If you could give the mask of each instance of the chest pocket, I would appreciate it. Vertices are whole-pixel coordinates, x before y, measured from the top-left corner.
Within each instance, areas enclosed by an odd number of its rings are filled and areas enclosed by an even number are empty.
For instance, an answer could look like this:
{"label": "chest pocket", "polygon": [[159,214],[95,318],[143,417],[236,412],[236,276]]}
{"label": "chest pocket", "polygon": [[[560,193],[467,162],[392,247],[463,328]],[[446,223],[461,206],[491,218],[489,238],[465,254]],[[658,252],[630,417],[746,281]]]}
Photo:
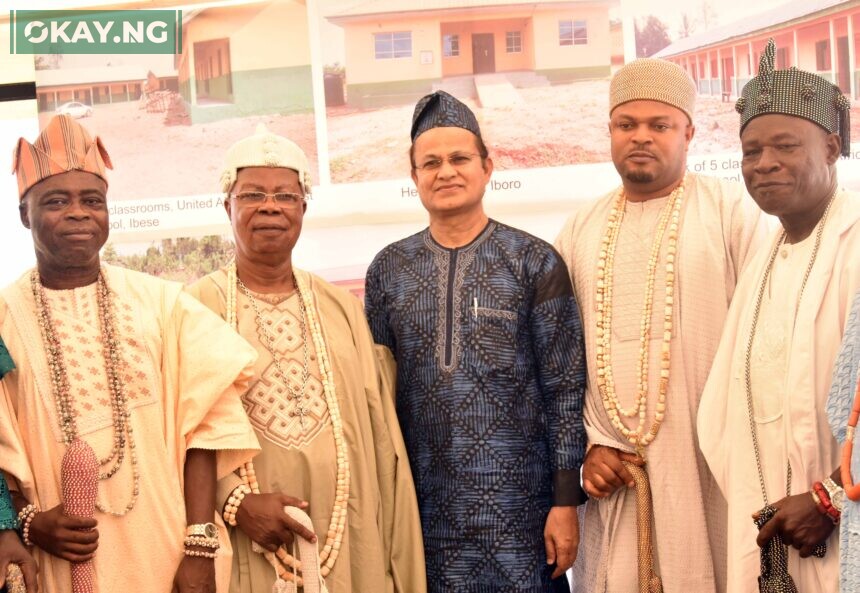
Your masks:
{"label": "chest pocket", "polygon": [[485,371],[513,373],[516,364],[519,327],[519,314],[515,311],[482,307],[475,309],[469,309],[467,316],[467,322],[469,329],[469,339],[467,339],[465,356],[467,361],[480,370]]}

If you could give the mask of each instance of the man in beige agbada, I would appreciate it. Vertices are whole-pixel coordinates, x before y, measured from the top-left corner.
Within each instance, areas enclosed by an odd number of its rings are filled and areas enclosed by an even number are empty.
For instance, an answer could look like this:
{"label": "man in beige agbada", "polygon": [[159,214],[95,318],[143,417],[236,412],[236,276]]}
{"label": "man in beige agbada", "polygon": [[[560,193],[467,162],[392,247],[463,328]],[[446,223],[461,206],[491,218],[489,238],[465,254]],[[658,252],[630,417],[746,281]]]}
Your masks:
{"label": "man in beige agbada", "polygon": [[[423,593],[426,589],[422,541],[415,491],[393,403],[393,361],[379,362],[360,302],[349,293],[292,266],[292,252],[300,234],[311,185],[307,158],[297,145],[260,127],[256,133],[229,148],[221,184],[236,243],[236,262],[200,280],[188,290],[225,319],[259,352],[254,382],[241,399],[264,449],[252,466],[221,482],[219,502],[225,501],[225,518],[235,526],[231,537],[236,550],[231,587],[232,593],[270,592],[277,572],[289,581],[293,533],[317,543],[325,582],[331,593]],[[315,534],[284,517],[283,505],[299,506],[310,514]],[[259,553],[258,544],[270,552],[268,559]]]}
{"label": "man in beige agbada", "polygon": [[[0,293],[0,331],[17,366],[0,381],[0,467],[5,472],[21,520],[24,543],[34,546],[42,590],[57,593],[72,592],[71,562],[93,562],[95,592],[215,593],[226,593],[231,558],[229,542],[215,508],[216,480],[248,460],[259,446],[238,397],[247,385],[256,355],[244,340],[174,283],[100,263],[99,250],[109,237],[106,168],[111,164],[103,145],[65,114],[52,118],[33,145],[21,138],[15,152],[20,218],[33,235],[37,266]],[[63,489],[61,467],[65,453],[89,446],[95,453],[99,479],[76,485],[98,490],[93,518],[66,515],[82,499]]]}
{"label": "man in beige agbada", "polygon": [[[849,153],[849,99],[830,81],[801,69],[774,70],[776,47],[771,39],[761,57],[758,75],[745,86],[736,106],[741,115],[742,174],[751,195],[764,211],[779,218],[780,227],[750,263],[740,280],[699,411],[698,428],[702,452],[728,502],[728,593],[789,590],[791,580],[799,592],[837,592],[839,579],[838,522],[842,496],[838,446],[829,426],[825,410],[833,369],[853,296],[860,287],[860,195],[838,187],[836,162]],[[760,573],[767,588],[757,583]]]}
{"label": "man in beige agbada", "polygon": [[574,567],[574,590],[589,593],[629,593],[637,590],[637,488],[648,490],[647,480],[634,487],[633,470],[622,464],[645,467],[653,503],[653,555],[651,568],[662,580],[664,593],[717,593],[725,589],[724,502],[698,450],[695,421],[699,400],[740,270],[764,231],[760,213],[738,185],[685,172],[687,151],[694,134],[693,115],[696,90],[693,82],[682,68],[660,59],[640,59],[619,70],[610,85],[610,120],[611,154],[623,185],[573,214],[555,243],[568,265],[583,318],[589,374],[585,410],[589,449],[583,467],[584,486],[591,498],[585,507],[579,558]]}

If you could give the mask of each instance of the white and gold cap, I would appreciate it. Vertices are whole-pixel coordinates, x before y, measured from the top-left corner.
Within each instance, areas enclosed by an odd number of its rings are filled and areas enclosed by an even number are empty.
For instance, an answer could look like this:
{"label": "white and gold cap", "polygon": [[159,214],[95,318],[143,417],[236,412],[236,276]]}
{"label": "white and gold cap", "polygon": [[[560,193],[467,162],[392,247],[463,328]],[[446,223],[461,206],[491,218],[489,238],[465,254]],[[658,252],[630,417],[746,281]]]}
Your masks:
{"label": "white and gold cap", "polygon": [[303,150],[294,142],[286,138],[270,132],[262,122],[257,127],[255,133],[234,143],[228,150],[225,157],[225,162],[220,181],[222,191],[227,194],[236,182],[238,170],[247,167],[272,167],[292,169],[297,172],[300,184],[306,196],[310,196],[312,183],[308,160]]}

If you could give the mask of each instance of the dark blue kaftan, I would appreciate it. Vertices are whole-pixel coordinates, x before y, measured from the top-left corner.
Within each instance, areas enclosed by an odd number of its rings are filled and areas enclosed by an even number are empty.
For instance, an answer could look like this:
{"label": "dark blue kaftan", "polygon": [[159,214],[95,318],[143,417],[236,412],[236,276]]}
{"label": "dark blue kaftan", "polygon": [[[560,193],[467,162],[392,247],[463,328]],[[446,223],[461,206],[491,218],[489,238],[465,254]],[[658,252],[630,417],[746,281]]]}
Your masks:
{"label": "dark blue kaftan", "polygon": [[366,310],[375,341],[390,348],[397,362],[397,410],[410,458],[421,513],[430,593],[541,593],[551,591],[543,538],[544,522],[552,504],[573,505],[583,501],[578,477],[585,446],[582,407],[585,383],[584,348],[580,319],[564,262],[549,244],[514,228],[492,221],[470,245],[450,250],[438,245],[427,230],[386,247],[372,262],[366,279]]}

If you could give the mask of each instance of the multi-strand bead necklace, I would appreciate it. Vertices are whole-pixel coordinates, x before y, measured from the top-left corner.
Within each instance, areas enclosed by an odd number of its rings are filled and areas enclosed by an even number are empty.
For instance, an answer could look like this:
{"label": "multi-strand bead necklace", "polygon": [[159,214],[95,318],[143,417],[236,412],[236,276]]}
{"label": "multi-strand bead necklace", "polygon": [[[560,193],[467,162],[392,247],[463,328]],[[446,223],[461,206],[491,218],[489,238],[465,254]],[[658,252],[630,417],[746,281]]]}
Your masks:
{"label": "multi-strand bead necklace", "polygon": [[[627,201],[623,189],[619,194],[610,212],[606,232],[602,240],[598,258],[596,292],[596,349],[597,385],[606,411],[613,425],[637,450],[642,457],[645,448],[654,440],[665,417],[670,366],[674,303],[675,269],[680,214],[685,183],[686,178],[671,193],[661,213],[650,250],[642,315],[640,326],[637,397],[632,408],[624,409],[615,390],[611,353],[613,308],[614,258]],[[646,433],[645,428],[647,408],[651,326],[656,271],[664,236],[668,229],[668,241],[666,253],[663,337],[662,341],[660,378],[653,422]],[[630,430],[621,417],[638,418],[638,427]]]}
{"label": "multi-strand bead necklace", "polygon": [[[110,453],[104,458],[99,460],[100,466],[111,466],[99,475],[100,480],[110,479],[118,472],[125,458],[125,450],[128,445],[132,469],[132,495],[124,510],[115,511],[100,502],[96,502],[96,508],[103,513],[122,517],[133,509],[139,494],[140,476],[128,404],[120,371],[126,366],[122,359],[120,342],[116,330],[116,315],[111,293],[102,270],[95,285],[102,344],[105,351],[105,366],[113,419],[114,440]],[[72,395],[61,344],[55,330],[50,308],[38,272],[34,269],[29,277],[49,369],[53,394],[57,409],[59,424],[66,447],[78,438],[78,432]]]}
{"label": "multi-strand bead necklace", "polygon": [[[309,288],[300,275],[294,275],[293,279],[298,295],[303,318],[307,320],[307,327],[313,342],[322,382],[324,395],[331,419],[336,451],[336,488],[331,520],[324,544],[319,557],[322,577],[327,577],[334,565],[339,554],[346,524],[347,506],[349,491],[350,472],[347,448],[335,387],[334,376],[316,308]],[[227,268],[227,322],[238,331],[237,294],[240,285],[235,262]],[[276,554],[266,553],[266,555],[282,579],[292,579],[293,574],[288,570],[301,565],[282,546]],[[252,461],[248,462],[239,472],[253,493],[259,495],[260,491]],[[278,353],[264,343],[274,360],[278,362]],[[289,379],[280,371],[280,365],[275,365],[285,383]],[[248,291],[248,296],[253,301],[254,297]],[[260,323],[259,314],[256,321]]]}

